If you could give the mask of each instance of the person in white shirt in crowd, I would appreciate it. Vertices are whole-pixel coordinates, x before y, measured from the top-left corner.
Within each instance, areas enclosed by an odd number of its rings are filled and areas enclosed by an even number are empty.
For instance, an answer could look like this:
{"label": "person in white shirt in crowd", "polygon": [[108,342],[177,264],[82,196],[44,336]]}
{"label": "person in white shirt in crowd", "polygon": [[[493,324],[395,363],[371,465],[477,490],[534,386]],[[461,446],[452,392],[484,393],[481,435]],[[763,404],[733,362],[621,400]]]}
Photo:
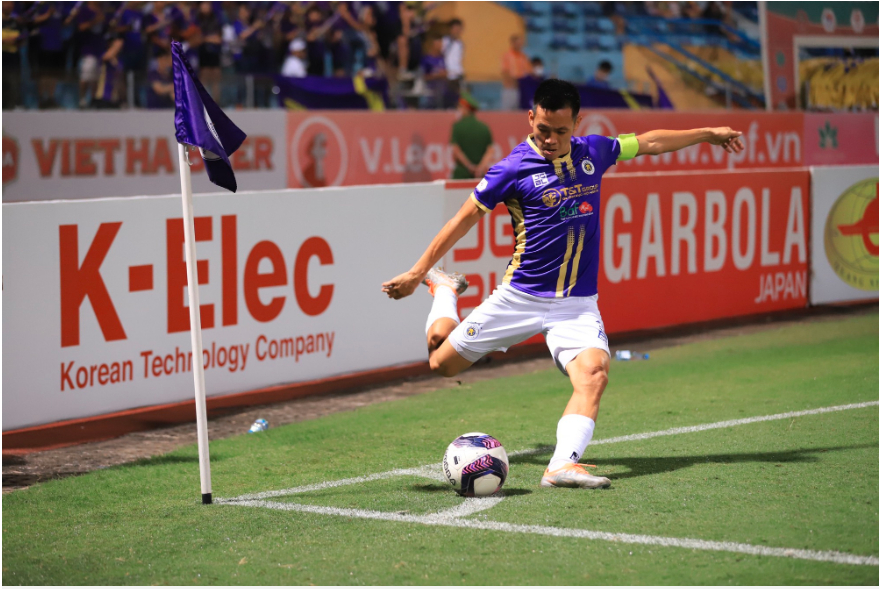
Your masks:
{"label": "person in white shirt in crowd", "polygon": [[304,77],[307,75],[306,58],[306,42],[301,38],[296,38],[289,43],[289,52],[283,64],[281,71],[281,75],[287,77]]}
{"label": "person in white shirt in crowd", "polygon": [[442,48],[448,80],[448,89],[445,95],[445,108],[454,108],[459,100],[464,73],[463,67],[464,45],[462,40],[463,22],[456,18],[449,21],[449,34],[443,39]]}

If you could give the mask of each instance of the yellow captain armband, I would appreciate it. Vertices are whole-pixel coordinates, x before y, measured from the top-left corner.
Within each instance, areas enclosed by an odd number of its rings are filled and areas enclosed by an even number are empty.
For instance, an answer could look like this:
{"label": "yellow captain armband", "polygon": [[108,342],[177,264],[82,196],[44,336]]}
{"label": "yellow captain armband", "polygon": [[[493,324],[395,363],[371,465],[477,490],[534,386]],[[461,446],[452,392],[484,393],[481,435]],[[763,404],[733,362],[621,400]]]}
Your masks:
{"label": "yellow captain armband", "polygon": [[637,155],[639,148],[639,143],[634,133],[630,134],[620,134],[617,139],[620,144],[620,154],[617,158],[617,161],[621,161],[633,159]]}

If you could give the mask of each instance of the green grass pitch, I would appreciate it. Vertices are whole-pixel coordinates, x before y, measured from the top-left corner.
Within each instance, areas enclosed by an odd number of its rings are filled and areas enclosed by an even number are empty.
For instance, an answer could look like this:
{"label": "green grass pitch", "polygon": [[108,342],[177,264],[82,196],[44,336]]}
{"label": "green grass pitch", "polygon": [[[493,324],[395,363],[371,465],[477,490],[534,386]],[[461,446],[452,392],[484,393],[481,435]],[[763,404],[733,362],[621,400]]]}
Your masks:
{"label": "green grass pitch", "polygon": [[[504,499],[489,509],[461,518],[467,522],[560,528],[876,556],[879,551],[879,423],[877,406],[589,447],[584,458],[614,482],[609,490],[542,489],[538,484],[554,443],[555,426],[571,389],[550,363],[549,370],[431,393],[211,443],[213,485],[216,498],[227,498],[439,463],[448,443],[463,432],[483,431],[499,438],[510,452],[533,449],[538,452],[513,456]],[[40,485],[3,496],[3,584],[780,584],[879,584],[879,567],[687,548],[398,521],[378,521],[356,516],[219,504],[200,506],[196,447],[152,459]],[[878,400],[878,316],[874,314],[791,326],[658,350],[648,362],[614,363],[595,435],[597,440],[729,420]],[[421,516],[463,504],[443,482],[415,476],[400,476],[273,498],[279,503]]]}

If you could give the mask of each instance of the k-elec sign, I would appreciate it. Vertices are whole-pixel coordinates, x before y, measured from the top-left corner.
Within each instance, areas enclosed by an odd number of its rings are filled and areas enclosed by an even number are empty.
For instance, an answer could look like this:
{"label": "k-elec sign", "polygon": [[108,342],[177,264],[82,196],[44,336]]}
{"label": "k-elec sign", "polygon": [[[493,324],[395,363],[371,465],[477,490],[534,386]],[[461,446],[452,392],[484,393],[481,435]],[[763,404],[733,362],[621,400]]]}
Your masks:
{"label": "k-elec sign", "polygon": [[[411,266],[415,253],[423,250],[442,215],[440,185],[196,196],[194,206],[207,390],[209,395],[237,392],[288,382],[302,381],[425,359],[422,329],[430,302],[426,296],[395,302],[380,294],[380,282]],[[4,205],[3,430],[192,398],[192,367],[179,196]]]}
{"label": "k-elec sign", "polygon": [[[181,188],[178,173],[173,110],[161,111],[111,112],[4,112],[2,133],[3,182],[3,202],[10,202],[170,194]],[[249,190],[282,188],[285,182],[284,113],[273,111],[231,111],[231,119],[249,135],[231,159],[240,187]],[[214,192],[217,188],[209,182],[198,154],[195,150],[190,157],[194,161],[193,192]]]}

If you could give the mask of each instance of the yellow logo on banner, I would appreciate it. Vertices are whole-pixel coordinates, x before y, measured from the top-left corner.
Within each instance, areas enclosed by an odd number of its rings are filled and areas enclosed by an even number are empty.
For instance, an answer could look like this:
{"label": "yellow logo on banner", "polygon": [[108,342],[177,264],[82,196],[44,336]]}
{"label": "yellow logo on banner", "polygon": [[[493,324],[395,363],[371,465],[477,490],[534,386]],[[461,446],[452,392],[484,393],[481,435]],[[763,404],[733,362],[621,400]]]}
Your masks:
{"label": "yellow logo on banner", "polygon": [[826,256],[831,266],[840,278],[849,285],[862,290],[871,291],[879,290],[879,187],[878,178],[871,178],[855,184],[842,193],[831,209],[826,220],[824,239]]}

